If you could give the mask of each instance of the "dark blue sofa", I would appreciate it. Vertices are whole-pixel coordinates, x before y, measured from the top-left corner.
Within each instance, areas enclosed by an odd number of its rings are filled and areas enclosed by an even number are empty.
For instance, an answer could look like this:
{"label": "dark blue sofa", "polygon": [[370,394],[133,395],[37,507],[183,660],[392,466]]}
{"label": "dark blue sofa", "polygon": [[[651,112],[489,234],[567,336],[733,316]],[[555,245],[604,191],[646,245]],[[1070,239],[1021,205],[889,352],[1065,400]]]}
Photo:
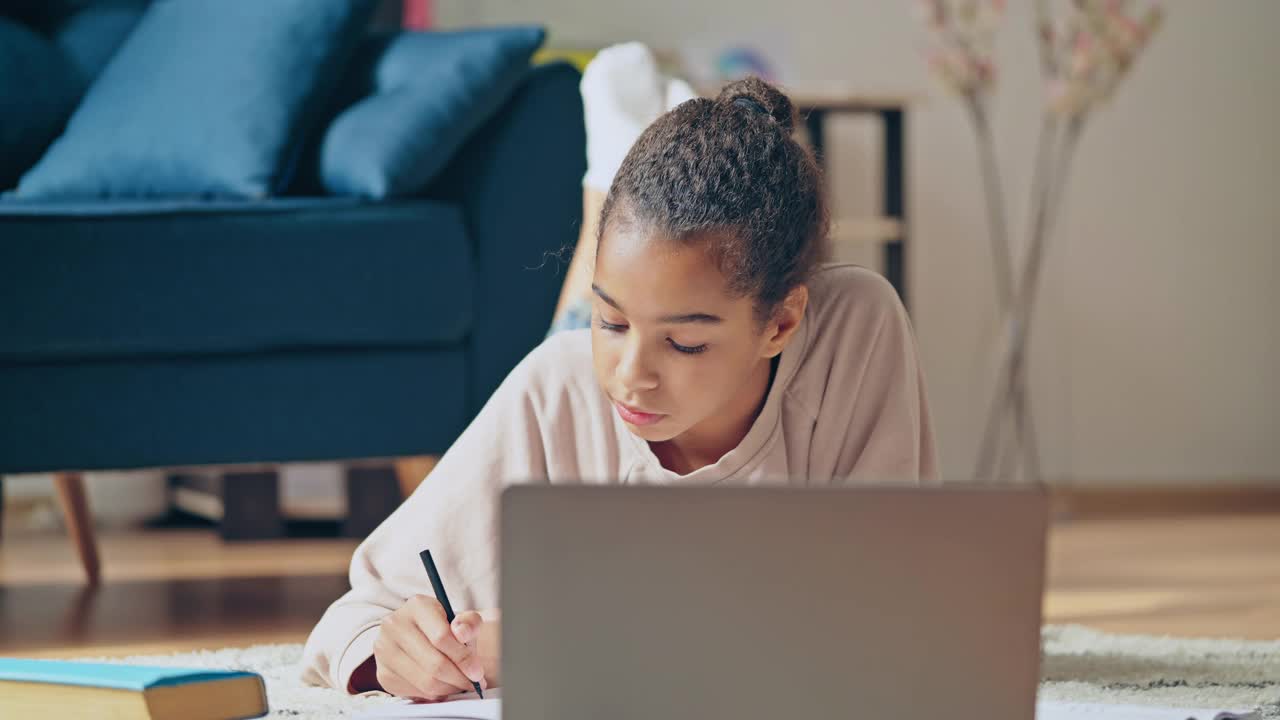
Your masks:
{"label": "dark blue sofa", "polygon": [[261,201],[0,202],[0,473],[384,457],[442,453],[513,366],[540,340],[549,324],[562,277],[548,253],[573,245],[580,219],[585,140],[577,70],[560,64],[535,67],[506,105],[469,141],[421,197],[382,203],[335,197],[282,197]]}

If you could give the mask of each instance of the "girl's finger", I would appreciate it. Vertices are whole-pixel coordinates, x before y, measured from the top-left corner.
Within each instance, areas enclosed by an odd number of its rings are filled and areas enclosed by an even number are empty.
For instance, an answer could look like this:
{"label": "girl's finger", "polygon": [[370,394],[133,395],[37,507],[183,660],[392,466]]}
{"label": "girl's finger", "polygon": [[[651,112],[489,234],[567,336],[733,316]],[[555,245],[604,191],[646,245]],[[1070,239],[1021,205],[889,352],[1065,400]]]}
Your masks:
{"label": "girl's finger", "polygon": [[473,611],[469,611],[457,615],[452,624],[453,633],[459,642],[469,645],[477,639],[481,625],[485,622],[480,613]]}
{"label": "girl's finger", "polygon": [[425,687],[421,687],[411,679],[416,675],[415,670],[416,666],[409,657],[398,649],[390,653],[384,653],[383,657],[379,658],[377,669],[377,677],[379,685],[387,692],[395,696],[413,699],[430,700],[435,699],[429,695]]}
{"label": "girl's finger", "polygon": [[[394,637],[395,642],[401,649],[417,666],[417,673],[411,676],[419,687],[429,687],[429,681],[434,680],[453,688],[452,692],[461,692],[471,688],[470,680],[454,662],[454,661],[434,645],[418,626],[414,625]],[[452,638],[452,634],[445,623],[446,631]]]}
{"label": "girl's finger", "polygon": [[479,659],[468,646],[459,641],[447,620],[443,609],[437,602],[419,604],[414,608],[413,617],[421,632],[435,649],[443,653],[465,679],[464,687],[469,688],[472,681],[479,681],[483,676],[483,668]]}

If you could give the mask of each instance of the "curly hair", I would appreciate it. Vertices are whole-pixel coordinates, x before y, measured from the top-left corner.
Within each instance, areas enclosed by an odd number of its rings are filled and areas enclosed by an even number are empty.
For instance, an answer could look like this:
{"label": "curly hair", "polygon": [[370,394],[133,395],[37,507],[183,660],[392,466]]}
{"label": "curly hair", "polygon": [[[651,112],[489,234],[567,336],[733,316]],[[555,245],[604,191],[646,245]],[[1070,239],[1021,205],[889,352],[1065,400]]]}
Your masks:
{"label": "curly hair", "polygon": [[767,321],[792,289],[805,282],[828,254],[829,214],[820,170],[812,154],[793,137],[797,114],[789,98],[764,80],[752,77],[728,84],[715,100],[700,98],[686,101],[655,120],[639,137],[620,166],[602,208],[596,244],[600,244],[609,228],[630,227],[649,233],[658,233],[684,244],[704,243],[727,282],[733,296],[755,298],[757,319]]}

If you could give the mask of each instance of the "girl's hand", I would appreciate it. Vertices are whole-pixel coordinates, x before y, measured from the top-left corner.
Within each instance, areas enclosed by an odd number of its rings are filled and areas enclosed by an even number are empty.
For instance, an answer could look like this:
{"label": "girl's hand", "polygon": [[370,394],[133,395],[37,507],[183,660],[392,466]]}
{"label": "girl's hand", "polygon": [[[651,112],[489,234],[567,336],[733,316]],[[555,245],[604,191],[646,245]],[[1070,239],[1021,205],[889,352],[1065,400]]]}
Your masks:
{"label": "girl's hand", "polygon": [[[486,623],[479,612],[467,612],[457,615],[451,627],[440,603],[432,596],[414,595],[400,608],[383,619],[374,648],[373,663],[376,669],[376,680],[381,689],[393,695],[430,701],[435,701],[457,693],[473,690],[472,681],[480,682],[486,688],[485,665],[475,647],[467,645],[481,638],[481,629]],[[484,636],[492,636],[492,628],[485,628]]]}

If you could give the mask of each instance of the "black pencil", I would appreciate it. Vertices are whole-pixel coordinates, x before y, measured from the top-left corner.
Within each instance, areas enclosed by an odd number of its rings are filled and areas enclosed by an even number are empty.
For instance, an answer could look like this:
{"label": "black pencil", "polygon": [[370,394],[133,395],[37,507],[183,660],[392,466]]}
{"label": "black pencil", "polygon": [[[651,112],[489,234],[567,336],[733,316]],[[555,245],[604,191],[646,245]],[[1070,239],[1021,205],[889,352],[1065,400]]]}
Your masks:
{"label": "black pencil", "polygon": [[[449,601],[439,574],[429,549],[420,552],[420,557],[427,572],[435,594],[446,614],[447,620],[451,625],[456,616]],[[479,697],[483,699],[484,695],[479,682],[472,681],[473,686]]]}

